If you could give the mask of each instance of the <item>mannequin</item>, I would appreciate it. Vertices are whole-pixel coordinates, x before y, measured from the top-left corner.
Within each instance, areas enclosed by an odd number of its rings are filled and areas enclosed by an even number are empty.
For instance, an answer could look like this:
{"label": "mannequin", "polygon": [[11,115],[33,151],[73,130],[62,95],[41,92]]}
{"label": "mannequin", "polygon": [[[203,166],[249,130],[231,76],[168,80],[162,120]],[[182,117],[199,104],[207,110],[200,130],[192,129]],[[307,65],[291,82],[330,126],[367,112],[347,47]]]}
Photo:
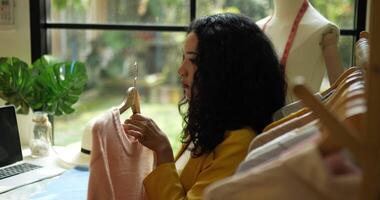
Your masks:
{"label": "mannequin", "polygon": [[[326,69],[330,83],[335,81],[339,75],[343,72],[343,68],[337,46],[339,37],[339,30],[337,26],[324,17],[310,4],[308,0],[273,0],[274,4],[274,14],[258,21],[257,23],[269,37],[272,41],[276,50],[280,60],[281,60],[295,20],[298,15],[300,21],[294,35],[294,39],[289,50],[288,56],[284,65],[286,75],[288,82],[288,88],[287,103],[294,102],[296,99],[291,90],[294,79],[299,76],[303,77],[308,88],[315,93],[319,91]],[[303,7],[304,12],[300,11]]]}

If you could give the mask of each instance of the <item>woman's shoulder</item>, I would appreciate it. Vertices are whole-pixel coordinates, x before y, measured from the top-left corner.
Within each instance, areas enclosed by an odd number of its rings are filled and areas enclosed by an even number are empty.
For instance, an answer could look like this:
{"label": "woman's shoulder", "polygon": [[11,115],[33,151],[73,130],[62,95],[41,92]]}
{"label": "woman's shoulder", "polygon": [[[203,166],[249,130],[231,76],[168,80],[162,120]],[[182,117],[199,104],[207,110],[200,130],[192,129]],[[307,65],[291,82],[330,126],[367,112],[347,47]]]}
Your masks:
{"label": "woman's shoulder", "polygon": [[225,139],[216,147],[214,152],[217,154],[223,152],[232,152],[230,153],[237,152],[242,152],[246,153],[249,145],[250,143],[256,135],[256,134],[252,129],[248,128],[241,128],[243,129],[232,130],[234,131],[229,131],[225,133]]}
{"label": "woman's shoulder", "polygon": [[237,167],[247,154],[249,145],[251,141],[256,135],[252,129],[246,128],[227,132],[224,140],[209,154],[205,155],[205,160],[203,164],[203,169],[224,169],[223,176],[228,176],[233,174]]}
{"label": "woman's shoulder", "polygon": [[247,143],[249,144],[250,142],[256,135],[255,131],[250,128],[243,128],[241,129],[240,129],[229,131],[226,132],[224,141],[221,143],[235,143],[233,142],[242,143]]}

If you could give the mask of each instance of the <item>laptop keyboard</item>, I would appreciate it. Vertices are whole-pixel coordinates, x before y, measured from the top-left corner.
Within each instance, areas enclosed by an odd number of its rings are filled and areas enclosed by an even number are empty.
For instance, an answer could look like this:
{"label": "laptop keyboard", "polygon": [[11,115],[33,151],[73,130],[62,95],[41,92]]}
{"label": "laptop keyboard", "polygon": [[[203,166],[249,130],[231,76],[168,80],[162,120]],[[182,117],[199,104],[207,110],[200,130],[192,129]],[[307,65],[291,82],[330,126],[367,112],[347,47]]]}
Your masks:
{"label": "laptop keyboard", "polygon": [[6,178],[19,174],[36,169],[41,168],[41,166],[31,164],[27,163],[23,163],[21,164],[12,166],[1,169],[0,170],[0,180]]}

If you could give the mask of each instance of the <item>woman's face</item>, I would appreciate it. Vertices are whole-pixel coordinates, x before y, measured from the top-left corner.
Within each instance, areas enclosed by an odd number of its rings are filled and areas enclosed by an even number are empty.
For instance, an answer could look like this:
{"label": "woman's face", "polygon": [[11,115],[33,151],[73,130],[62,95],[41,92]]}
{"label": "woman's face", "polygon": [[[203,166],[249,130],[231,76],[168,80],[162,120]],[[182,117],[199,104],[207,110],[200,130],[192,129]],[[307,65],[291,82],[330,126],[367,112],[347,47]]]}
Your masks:
{"label": "woman's face", "polygon": [[193,81],[194,73],[196,72],[197,68],[195,64],[197,55],[198,55],[197,51],[198,39],[195,33],[194,32],[190,32],[187,36],[186,40],[185,41],[182,59],[182,62],[178,70],[178,73],[181,79],[182,84],[184,91],[185,96],[189,99],[191,96],[191,89]]}

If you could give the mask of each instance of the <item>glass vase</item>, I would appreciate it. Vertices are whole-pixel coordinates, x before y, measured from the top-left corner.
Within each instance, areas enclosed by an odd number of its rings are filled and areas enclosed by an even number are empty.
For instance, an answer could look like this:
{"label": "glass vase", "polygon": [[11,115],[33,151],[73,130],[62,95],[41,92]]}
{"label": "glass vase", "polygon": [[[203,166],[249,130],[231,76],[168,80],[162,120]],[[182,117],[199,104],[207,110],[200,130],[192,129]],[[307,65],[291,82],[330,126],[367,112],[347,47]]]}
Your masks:
{"label": "glass vase", "polygon": [[33,127],[32,130],[33,130],[30,142],[31,153],[33,157],[39,157],[48,156],[49,154],[51,143],[51,139],[50,141],[52,131],[52,127],[50,122],[49,122],[47,113],[38,111],[33,113],[33,117],[32,119],[33,123]]}

